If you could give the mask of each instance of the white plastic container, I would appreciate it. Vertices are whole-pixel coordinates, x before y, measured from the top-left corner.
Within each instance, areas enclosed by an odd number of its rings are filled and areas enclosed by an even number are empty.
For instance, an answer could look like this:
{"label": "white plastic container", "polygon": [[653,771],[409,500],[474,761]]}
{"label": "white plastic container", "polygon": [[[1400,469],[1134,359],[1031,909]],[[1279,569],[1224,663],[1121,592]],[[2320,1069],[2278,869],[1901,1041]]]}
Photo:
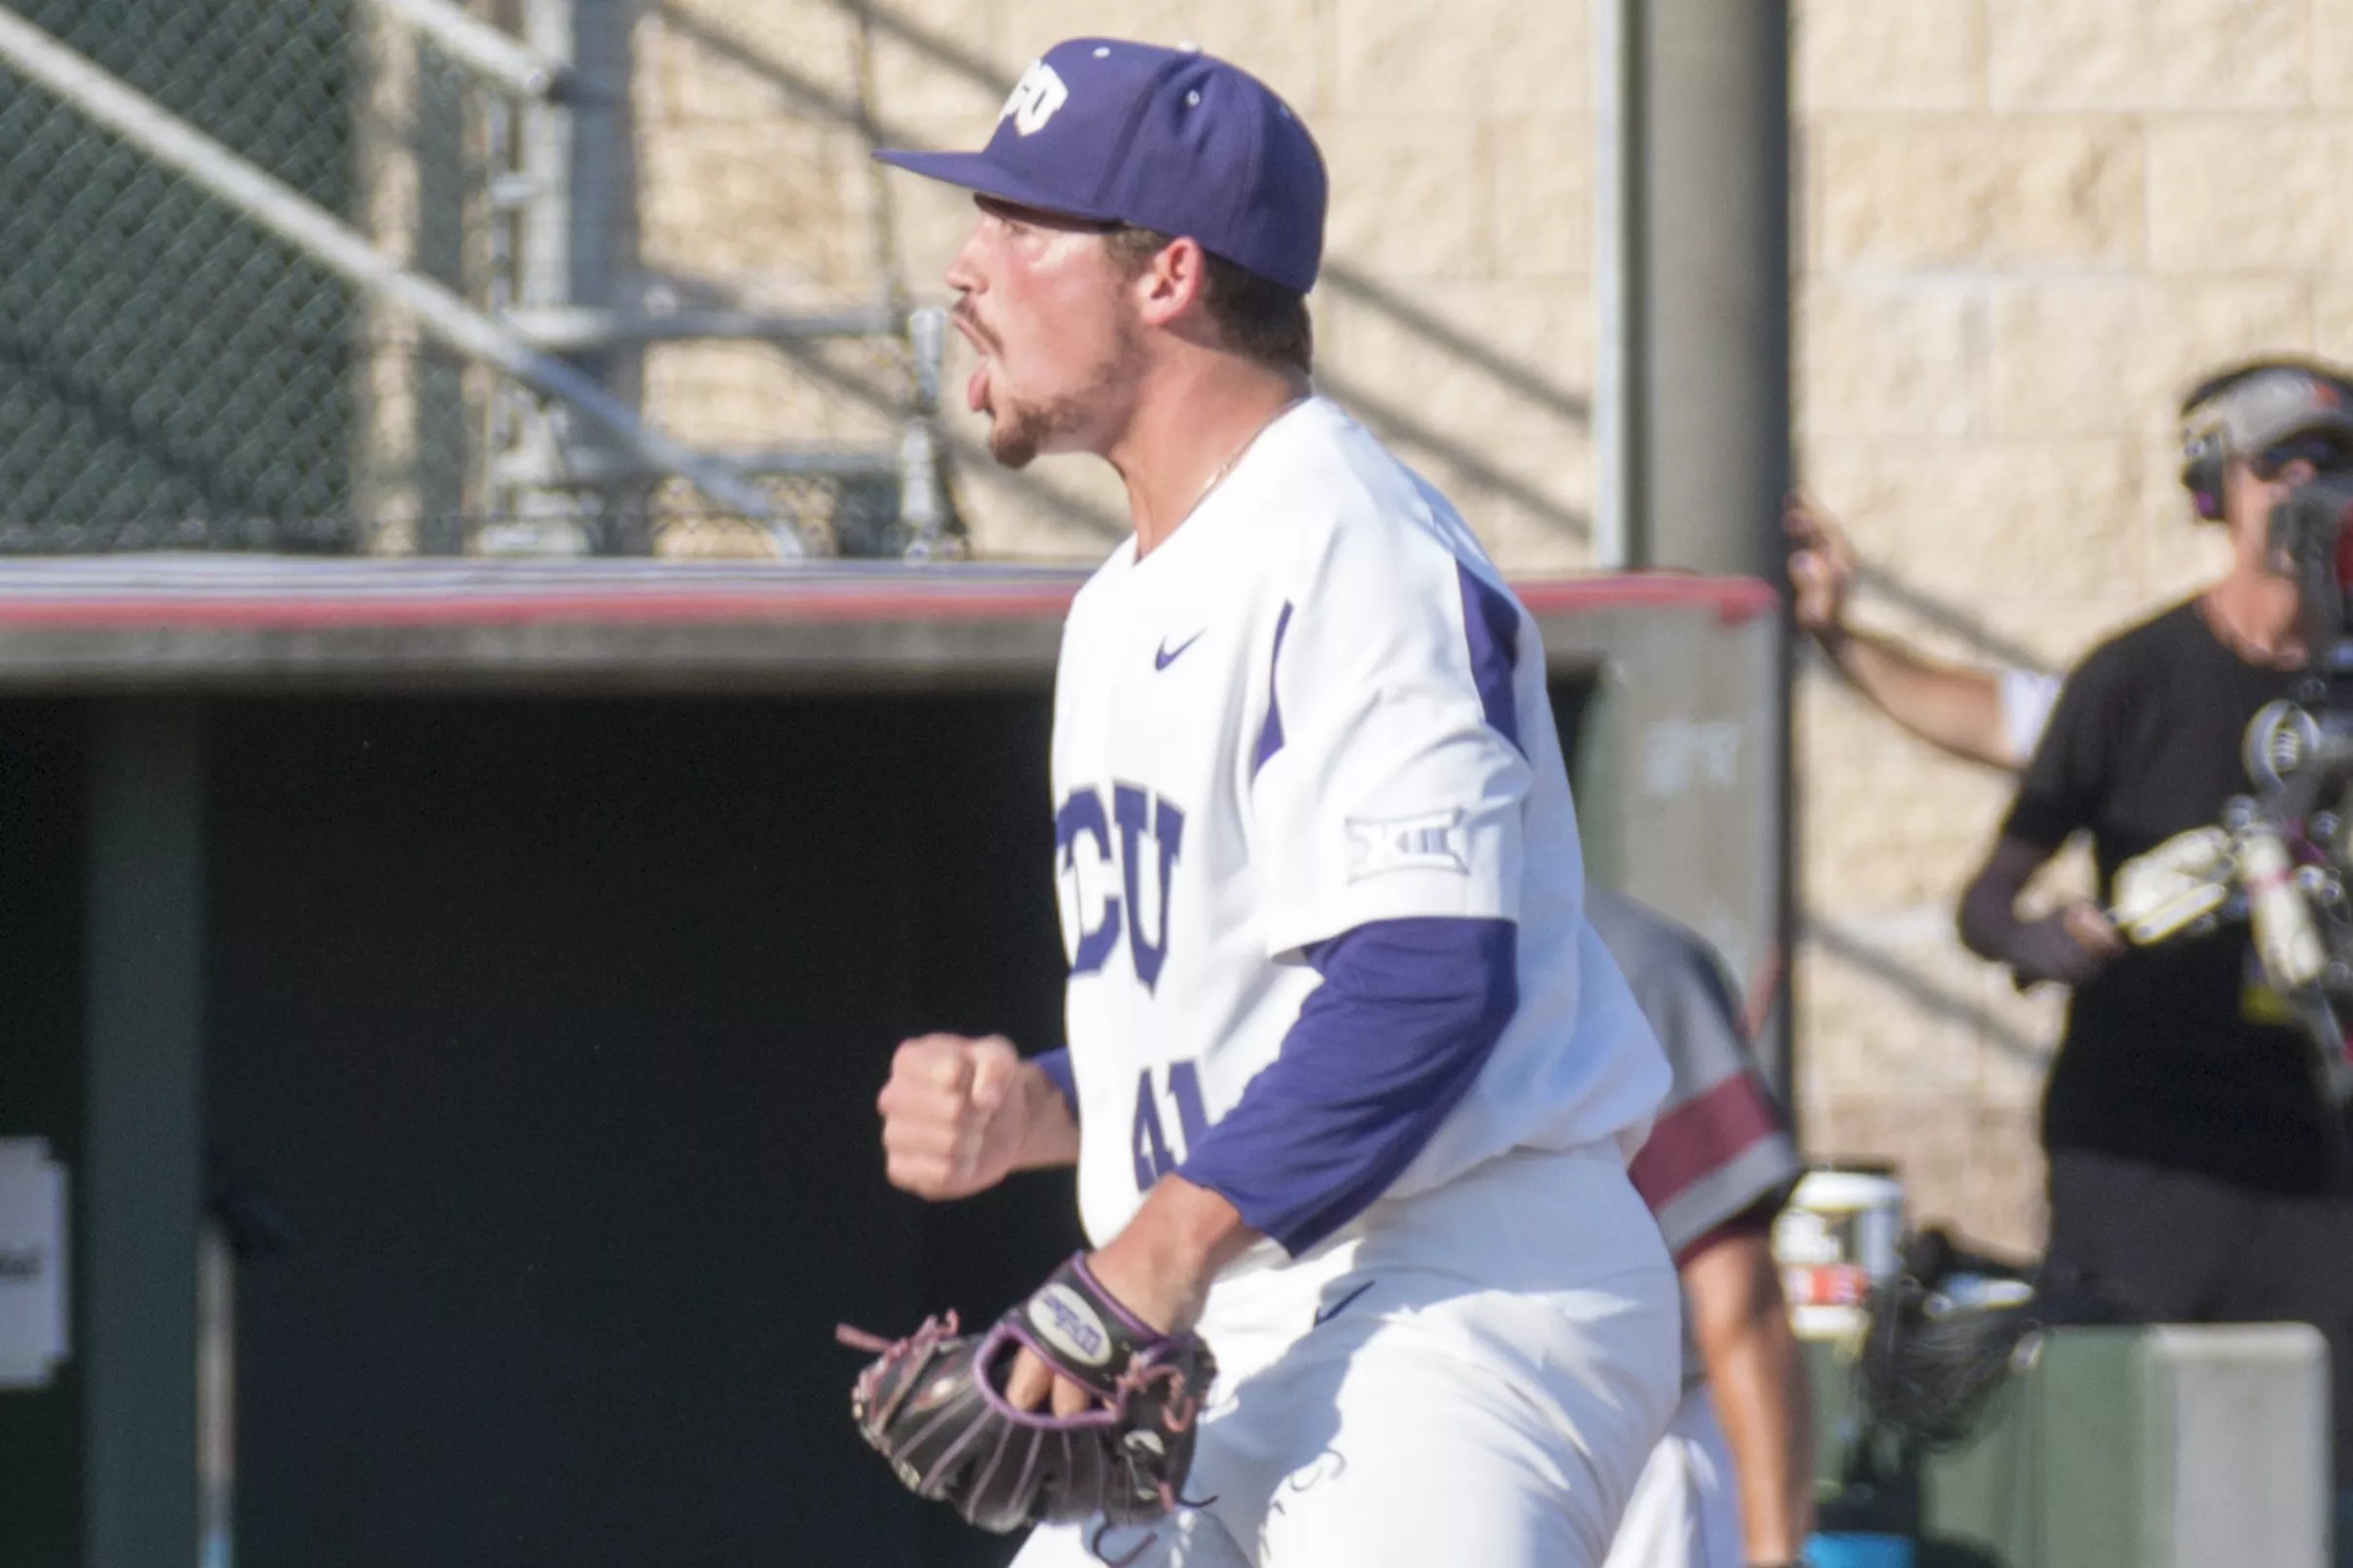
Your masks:
{"label": "white plastic container", "polygon": [[1796,1332],[1801,1339],[1838,1339],[1859,1331],[1864,1323],[1863,1306],[1872,1287],[1893,1279],[1899,1268],[1903,1218],[1903,1189],[1889,1166],[1838,1165],[1810,1168],[1801,1179],[1774,1226],[1773,1244]]}

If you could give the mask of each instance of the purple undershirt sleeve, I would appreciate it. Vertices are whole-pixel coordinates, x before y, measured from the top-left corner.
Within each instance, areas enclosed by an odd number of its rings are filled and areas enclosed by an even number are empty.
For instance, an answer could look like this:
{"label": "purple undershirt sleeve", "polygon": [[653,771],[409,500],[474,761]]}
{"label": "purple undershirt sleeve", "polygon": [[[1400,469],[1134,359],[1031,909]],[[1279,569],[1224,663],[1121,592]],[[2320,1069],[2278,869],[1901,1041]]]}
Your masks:
{"label": "purple undershirt sleeve", "polygon": [[1078,1118],[1078,1102],[1069,1048],[1065,1046],[1028,1059],[1030,1063],[1045,1074],[1058,1090],[1068,1105],[1073,1122]]}
{"label": "purple undershirt sleeve", "polygon": [[1248,1224],[1295,1255],[1322,1241],[1380,1197],[1418,1155],[1476,1079],[1517,1007],[1517,926],[1500,919],[1414,918],[1372,922],[1306,950],[1308,960],[1324,981],[1308,998],[1274,1062],[1252,1079],[1236,1104],[1207,1132],[1178,1169],[1188,1180],[1227,1197]]}

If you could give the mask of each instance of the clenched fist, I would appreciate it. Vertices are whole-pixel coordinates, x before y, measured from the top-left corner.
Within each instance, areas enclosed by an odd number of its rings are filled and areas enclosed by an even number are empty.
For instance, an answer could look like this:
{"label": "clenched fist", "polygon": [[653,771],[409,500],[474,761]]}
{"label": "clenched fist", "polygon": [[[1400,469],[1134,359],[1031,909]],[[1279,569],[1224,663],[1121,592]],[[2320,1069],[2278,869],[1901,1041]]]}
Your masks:
{"label": "clenched fist", "polygon": [[902,1042],[894,1056],[890,1077],[877,1098],[889,1180],[902,1190],[935,1201],[963,1198],[994,1187],[1012,1170],[1023,1153],[1028,1109],[1020,1093],[1023,1064],[1012,1044],[1001,1036],[977,1038],[931,1033]]}

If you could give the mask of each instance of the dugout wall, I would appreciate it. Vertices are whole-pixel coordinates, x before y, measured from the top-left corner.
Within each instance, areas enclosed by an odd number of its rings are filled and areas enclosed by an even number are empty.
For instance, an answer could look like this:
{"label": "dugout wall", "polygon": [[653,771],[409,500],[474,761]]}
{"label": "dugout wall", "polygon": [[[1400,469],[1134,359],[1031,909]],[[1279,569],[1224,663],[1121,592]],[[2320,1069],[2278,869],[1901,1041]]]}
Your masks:
{"label": "dugout wall", "polygon": [[[49,1389],[0,1392],[0,1561],[180,1561],[197,1524],[194,1285],[199,1213],[227,1216],[255,1251],[235,1271],[235,1553],[239,1565],[988,1563],[1006,1550],[910,1501],[850,1433],[836,1319],[897,1330],[939,1305],[992,1311],[1075,1242],[1066,1182],[1037,1176],[973,1204],[931,1210],[882,1182],[870,1101],[895,1040],[917,1028],[1000,1028],[1036,1048],[1059,1037],[1044,757],[1051,661],[1071,574],[853,572],[111,562],[0,566],[0,927],[13,961],[0,972],[0,1135],[46,1135],[75,1175],[76,1352]],[[1753,584],[1641,578],[1625,584],[1533,584],[1600,876],[1633,881],[1724,941],[1745,973],[1769,973],[1773,802],[1759,797],[1770,596]]]}

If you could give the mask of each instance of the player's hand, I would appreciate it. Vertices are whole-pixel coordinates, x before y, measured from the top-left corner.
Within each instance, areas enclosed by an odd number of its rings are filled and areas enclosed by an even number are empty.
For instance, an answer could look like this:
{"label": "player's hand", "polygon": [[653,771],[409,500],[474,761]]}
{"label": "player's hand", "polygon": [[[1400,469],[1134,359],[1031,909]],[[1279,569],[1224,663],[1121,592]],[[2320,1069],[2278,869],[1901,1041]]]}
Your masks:
{"label": "player's hand", "polygon": [[903,1190],[932,1201],[962,1198],[993,1188],[1014,1167],[1020,1149],[1021,1128],[1017,1109],[1010,1104],[1020,1060],[1012,1043],[1001,1036],[976,1038],[931,1033],[904,1041],[894,1054],[891,1074],[877,1100],[889,1181]]}
{"label": "player's hand", "polygon": [[1843,630],[1845,603],[1855,572],[1854,556],[1843,532],[1828,513],[1800,493],[1792,492],[1784,501],[1783,527],[1791,551],[1788,560],[1795,617],[1800,627],[1815,637],[1833,637]]}
{"label": "player's hand", "polygon": [[1019,1349],[1007,1376],[1004,1392],[1007,1403],[1021,1411],[1036,1411],[1050,1405],[1055,1416],[1078,1414],[1095,1402],[1095,1396],[1080,1385],[1057,1375],[1044,1361],[1027,1347]]}
{"label": "player's hand", "polygon": [[[1087,1263],[1098,1284],[1132,1314],[1158,1332],[1169,1333],[1179,1323],[1189,1324],[1198,1315],[1201,1288],[1153,1270],[1118,1238],[1089,1255]],[[1018,1409],[1035,1411],[1050,1403],[1054,1414],[1065,1417],[1084,1411],[1096,1398],[1087,1389],[1056,1374],[1041,1358],[1025,1348],[1017,1353],[1005,1385],[1006,1401]]]}
{"label": "player's hand", "polygon": [[2073,987],[2090,979],[2125,948],[2123,940],[2103,912],[2091,904],[2077,901],[2054,913],[2019,926],[2007,958],[2020,985],[2049,980]]}

